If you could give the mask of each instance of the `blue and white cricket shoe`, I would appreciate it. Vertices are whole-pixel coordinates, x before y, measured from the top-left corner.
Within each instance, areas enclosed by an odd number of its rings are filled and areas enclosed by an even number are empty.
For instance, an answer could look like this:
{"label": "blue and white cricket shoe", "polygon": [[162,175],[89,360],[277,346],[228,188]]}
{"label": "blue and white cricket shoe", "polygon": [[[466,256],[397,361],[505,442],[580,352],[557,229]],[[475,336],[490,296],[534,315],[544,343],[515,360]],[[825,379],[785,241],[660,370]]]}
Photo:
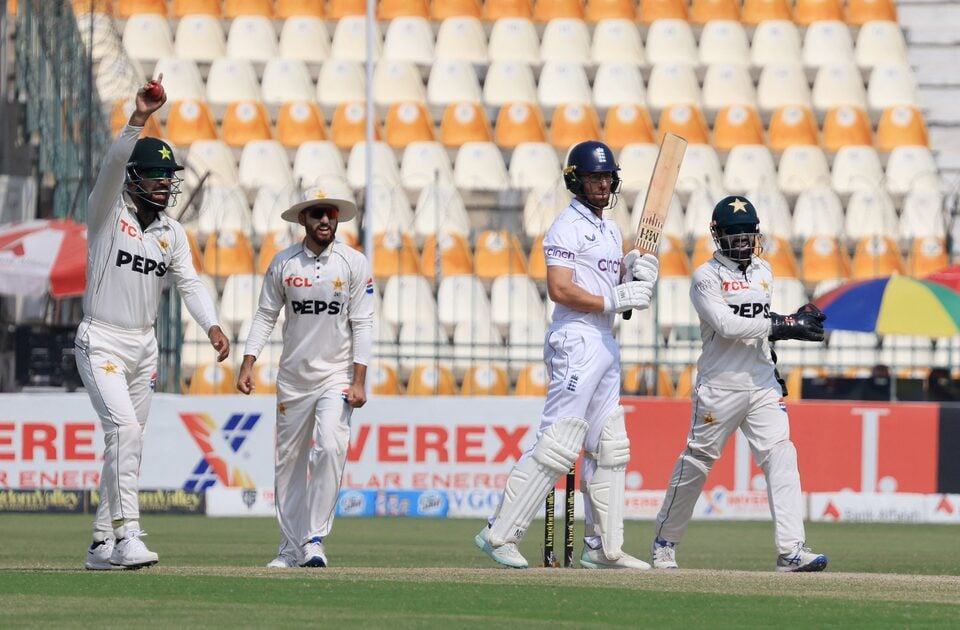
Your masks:
{"label": "blue and white cricket shoe", "polygon": [[679,569],[676,559],[676,548],[675,544],[656,537],[651,546],[651,556],[653,568],[658,569]]}
{"label": "blue and white cricket shoe", "polygon": [[520,553],[515,543],[508,543],[495,547],[490,544],[488,537],[489,528],[485,526],[482,531],[475,536],[475,544],[480,549],[488,556],[497,563],[507,567],[519,569],[524,569],[528,567],[528,562]]}
{"label": "blue and white cricket shoe", "polygon": [[328,566],[324,548],[321,537],[315,537],[303,544],[303,555],[304,559],[299,566],[303,567],[320,568],[324,568]]}
{"label": "blue and white cricket shoe", "polygon": [[827,556],[815,553],[802,542],[797,545],[793,552],[778,555],[776,570],[779,572],[817,572],[822,571],[826,568],[828,561]]}

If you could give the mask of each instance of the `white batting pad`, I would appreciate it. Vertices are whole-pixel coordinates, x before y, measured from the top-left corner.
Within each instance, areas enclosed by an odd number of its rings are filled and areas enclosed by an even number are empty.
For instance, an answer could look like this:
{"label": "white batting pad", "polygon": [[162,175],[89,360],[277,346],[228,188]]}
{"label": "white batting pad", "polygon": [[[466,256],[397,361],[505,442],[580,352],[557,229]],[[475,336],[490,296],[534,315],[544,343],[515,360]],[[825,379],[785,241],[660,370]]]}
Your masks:
{"label": "white batting pad", "polygon": [[594,512],[593,522],[601,538],[604,554],[609,559],[614,560],[622,555],[623,533],[623,518],[625,494],[625,469],[630,457],[630,443],[626,433],[623,406],[618,406],[606,419],[602,430],[596,455],[597,469],[586,486]]}

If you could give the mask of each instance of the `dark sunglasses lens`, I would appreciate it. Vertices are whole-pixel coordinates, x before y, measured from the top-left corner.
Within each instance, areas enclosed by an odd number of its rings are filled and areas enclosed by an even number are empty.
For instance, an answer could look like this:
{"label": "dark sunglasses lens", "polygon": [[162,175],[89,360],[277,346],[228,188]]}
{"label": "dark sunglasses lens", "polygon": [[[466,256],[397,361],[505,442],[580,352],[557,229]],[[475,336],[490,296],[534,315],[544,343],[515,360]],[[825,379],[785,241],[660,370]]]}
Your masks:
{"label": "dark sunglasses lens", "polygon": [[339,215],[339,210],[334,207],[319,207],[309,210],[308,215],[315,219],[318,219],[325,216],[332,220],[336,220]]}
{"label": "dark sunglasses lens", "polygon": [[143,173],[143,177],[147,179],[171,179],[173,176],[173,170],[161,168],[152,168],[150,169],[146,169]]}

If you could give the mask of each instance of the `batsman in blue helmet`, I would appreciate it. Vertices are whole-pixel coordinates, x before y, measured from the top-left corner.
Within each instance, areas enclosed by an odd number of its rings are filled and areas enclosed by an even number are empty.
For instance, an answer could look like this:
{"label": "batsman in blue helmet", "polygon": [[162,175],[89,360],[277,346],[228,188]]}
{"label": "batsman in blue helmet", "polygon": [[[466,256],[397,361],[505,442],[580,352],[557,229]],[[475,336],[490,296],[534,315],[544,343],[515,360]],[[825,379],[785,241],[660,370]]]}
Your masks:
{"label": "batsman in blue helmet", "polygon": [[620,351],[611,329],[616,315],[630,309],[648,309],[659,268],[656,257],[633,250],[624,257],[622,238],[616,223],[604,217],[604,210],[615,205],[620,185],[619,168],[612,150],[601,142],[587,141],[571,148],[563,174],[566,186],[575,197],[547,231],[543,241],[549,295],[556,305],[544,348],[544,359],[551,378],[535,444],[524,453],[508,477],[501,505],[475,539],[475,544],[498,564],[521,569],[529,565],[516,547],[552,487],[576,462],[582,448],[585,454],[581,469],[586,526],[580,567],[596,569],[650,569],[650,565],[622,551],[625,472],[630,452],[620,394]]}
{"label": "batsman in blue helmet", "polygon": [[651,551],[654,569],[677,569],[676,546],[681,542],[709,472],[730,436],[740,428],[766,481],[777,552],[775,570],[785,572],[823,571],[828,558],[806,547],[803,517],[803,503],[796,450],[790,438],[789,421],[783,397],[787,394],[776,368],[776,358],[769,342],[784,339],[823,341],[823,314],[810,303],[794,314],[785,316],[769,311],[773,280],[770,264],[758,257],[760,250],[759,218],[754,205],[743,196],[727,196],[715,205],[710,226],[717,250],[712,258],[696,269],[691,280],[690,298],[699,317],[702,347],[693,399],[693,413],[687,443],[675,466],[657,521]]}

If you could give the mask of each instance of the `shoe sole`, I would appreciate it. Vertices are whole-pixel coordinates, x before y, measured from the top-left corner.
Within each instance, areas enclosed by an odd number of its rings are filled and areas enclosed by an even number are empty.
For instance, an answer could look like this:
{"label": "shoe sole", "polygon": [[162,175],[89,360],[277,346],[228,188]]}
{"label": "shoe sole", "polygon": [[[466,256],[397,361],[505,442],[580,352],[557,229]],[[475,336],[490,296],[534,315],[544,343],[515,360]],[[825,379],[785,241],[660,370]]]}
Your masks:
{"label": "shoe sole", "polygon": [[477,534],[474,540],[477,547],[482,551],[491,559],[502,566],[515,569],[524,569],[528,568],[528,564],[512,564],[503,560],[502,558],[497,557],[493,549],[481,534]]}
{"label": "shoe sole", "polygon": [[154,560],[141,563],[131,564],[127,565],[121,564],[116,564],[110,563],[114,570],[137,570],[148,567],[158,564],[159,560]]}
{"label": "shoe sole", "polygon": [[820,556],[806,565],[797,568],[783,567],[777,566],[777,572],[818,572],[822,571],[827,567],[828,559],[826,556]]}
{"label": "shoe sole", "polygon": [[298,566],[300,567],[313,568],[323,568],[327,567],[326,562],[323,558],[319,557],[313,557]]}
{"label": "shoe sole", "polygon": [[122,567],[110,564],[93,564],[85,563],[84,568],[89,571],[105,571],[118,570],[122,568]]}
{"label": "shoe sole", "polygon": [[615,565],[599,564],[581,557],[580,562],[581,568],[600,570],[641,570],[643,571],[650,570],[650,567],[631,567]]}

